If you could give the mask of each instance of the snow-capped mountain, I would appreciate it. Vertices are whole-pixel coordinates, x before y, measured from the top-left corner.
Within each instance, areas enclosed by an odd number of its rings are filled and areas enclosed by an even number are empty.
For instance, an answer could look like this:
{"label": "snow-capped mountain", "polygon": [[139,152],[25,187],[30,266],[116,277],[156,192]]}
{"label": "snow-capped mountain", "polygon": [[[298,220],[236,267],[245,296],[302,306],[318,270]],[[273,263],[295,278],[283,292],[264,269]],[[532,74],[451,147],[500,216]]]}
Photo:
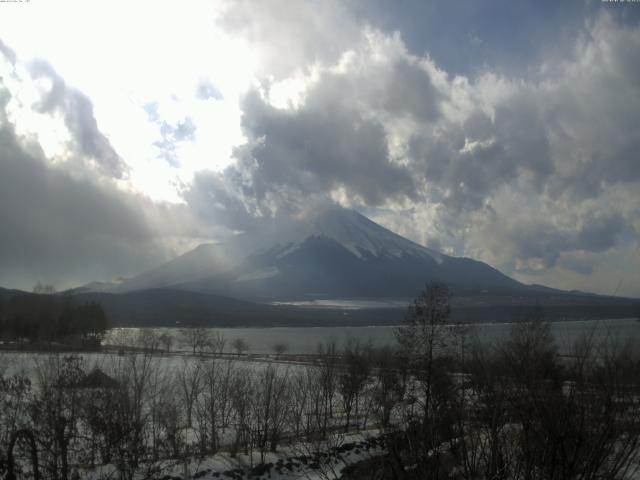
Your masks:
{"label": "snow-capped mountain", "polygon": [[225,244],[203,245],[153,270],[146,272],[119,285],[117,292],[154,288],[169,287],[263,301],[326,298],[381,297],[413,297],[424,285],[425,281],[444,281],[460,292],[494,293],[526,287],[486,264],[471,259],[452,257],[420,245],[390,231],[355,211],[335,207],[323,210],[309,218],[283,230],[279,238],[254,236],[250,239],[240,237]]}
{"label": "snow-capped mountain", "polygon": [[338,243],[355,255],[360,258],[367,256],[378,257],[391,257],[414,256],[422,258],[430,258],[438,262],[442,262],[442,255],[438,252],[415,243],[381,226],[355,211],[335,207],[326,209],[314,218],[310,223],[309,229],[305,238],[313,236],[325,237]]}

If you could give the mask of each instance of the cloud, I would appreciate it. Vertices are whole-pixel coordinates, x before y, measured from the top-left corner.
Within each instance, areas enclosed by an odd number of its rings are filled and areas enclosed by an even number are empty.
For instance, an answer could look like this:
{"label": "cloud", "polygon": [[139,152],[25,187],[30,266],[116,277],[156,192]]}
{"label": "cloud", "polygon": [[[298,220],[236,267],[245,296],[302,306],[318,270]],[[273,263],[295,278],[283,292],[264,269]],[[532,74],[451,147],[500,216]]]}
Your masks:
{"label": "cloud", "polygon": [[[144,194],[134,192],[126,182],[127,165],[115,151],[104,134],[99,130],[91,101],[82,93],[68,86],[46,61],[34,61],[23,71],[12,50],[2,44],[0,65],[4,70],[0,83],[0,218],[3,233],[0,237],[0,285],[28,289],[39,280],[64,288],[95,280],[107,280],[124,275],[132,275],[159,264],[200,243],[215,238],[216,229],[202,223],[186,206],[152,201]],[[35,118],[54,119],[60,117],[70,135],[63,151],[52,157],[47,156],[39,143],[41,131],[32,134],[34,126],[24,125]],[[187,121],[174,128],[166,127],[164,132],[167,138],[177,141],[190,138],[194,130]],[[26,128],[18,134],[16,121]]]}
{"label": "cloud", "polygon": [[33,61],[28,67],[33,80],[44,79],[50,80],[50,88],[33,107],[38,113],[49,113],[60,112],[68,129],[77,145],[78,153],[95,161],[103,172],[115,178],[123,178],[126,174],[128,169],[125,162],[119,156],[109,141],[99,129],[95,117],[91,100],[79,91],[67,85],[48,62],[39,59]]}
{"label": "cloud", "polygon": [[467,79],[451,78],[427,57],[416,57],[408,52],[399,36],[364,29],[357,45],[333,65],[318,69],[306,89],[303,102],[295,108],[275,108],[260,91],[252,91],[244,98],[242,127],[249,141],[235,151],[238,161],[235,167],[251,186],[255,197],[260,200],[271,194],[291,203],[291,196],[317,195],[322,192],[344,204],[370,207],[389,202],[404,203],[427,199],[460,212],[483,208],[493,193],[509,183],[523,181],[538,191],[555,170],[543,114],[531,96],[537,94],[536,86],[522,85],[497,78],[496,83],[506,83],[509,91],[487,105],[487,92],[494,79],[485,76],[472,83]]}
{"label": "cloud", "polygon": [[[505,141],[518,142],[518,137],[510,133],[515,122],[530,117],[521,129],[524,139],[537,142],[517,148],[510,146],[519,174],[484,196],[491,210],[481,210],[467,218],[472,227],[467,235],[467,251],[525,278],[538,274],[551,279],[549,272],[579,264],[579,271],[585,275],[596,266],[597,260],[593,253],[620,252],[638,235],[637,213],[640,201],[633,192],[639,189],[640,172],[634,151],[640,147],[640,88],[628,66],[630,51],[640,54],[640,29],[622,25],[606,14],[594,20],[579,39],[571,56],[560,63],[545,66],[538,77],[526,82],[518,82],[506,101],[515,113],[505,125]],[[514,109],[514,100],[527,94],[529,102]],[[500,127],[501,106],[495,108],[495,126]],[[627,286],[627,292],[639,293],[638,287]],[[593,269],[593,276],[606,274]],[[633,259],[629,259],[628,268],[633,268]]]}
{"label": "cloud", "polygon": [[251,187],[257,199],[263,199],[270,193],[286,191],[303,196],[341,190],[367,204],[376,204],[382,202],[388,197],[414,195],[412,181],[408,172],[391,161],[387,145],[386,132],[380,123],[363,117],[356,111],[328,96],[318,99],[310,98],[306,106],[298,111],[291,112],[279,110],[270,106],[255,93],[250,93],[243,102],[243,128],[250,142],[237,151],[239,171],[251,174]]}
{"label": "cloud", "polygon": [[288,77],[299,70],[305,70],[317,63],[334,63],[352,44],[354,39],[359,36],[360,28],[348,11],[343,2],[335,0],[312,0],[304,2],[292,2],[285,0],[274,0],[267,2],[251,0],[234,0],[226,2],[225,12],[219,20],[220,25],[234,36],[241,36],[249,41],[257,59],[260,63],[261,74],[279,79]]}
{"label": "cloud", "polygon": [[0,52],[11,64],[15,64],[16,62],[16,56],[14,51],[10,48],[1,40],[0,41]]}
{"label": "cloud", "polygon": [[[491,115],[476,106],[465,113],[465,118],[460,122],[441,122],[438,135],[430,135],[418,130],[412,133],[408,143],[408,157],[415,174],[422,176],[429,187],[432,201],[441,202],[457,212],[482,209],[497,191],[505,186],[523,182],[536,193],[542,190],[545,183],[555,172],[555,166],[543,117],[532,97],[535,93],[528,89],[524,89],[493,105]],[[478,85],[469,87],[469,94],[475,97],[483,97]]]}
{"label": "cloud", "polygon": [[3,121],[0,127],[0,223],[3,232],[0,236],[0,285],[15,287],[29,288],[37,281],[46,281],[62,288],[76,285],[94,279],[109,279],[117,276],[136,274],[169,258],[185,247],[184,240],[206,237],[211,232],[199,225],[185,207],[154,203],[143,196],[122,191],[110,181],[78,178],[65,169],[65,165],[50,166],[38,146],[17,137],[10,125]]}
{"label": "cloud", "polygon": [[193,181],[183,192],[183,197],[193,212],[206,223],[225,228],[232,231],[254,231],[258,223],[258,213],[250,208],[250,199],[243,199],[241,180],[234,169],[229,169],[224,173],[200,172],[196,174]]}
{"label": "cloud", "polygon": [[180,167],[180,160],[177,152],[181,144],[185,142],[190,142],[194,140],[197,128],[191,117],[187,116],[179,120],[174,123],[170,123],[161,117],[158,111],[159,107],[158,103],[154,102],[143,107],[147,113],[149,120],[153,122],[158,128],[161,139],[155,142],[154,145],[159,151],[159,157],[163,159],[171,166],[176,167]]}
{"label": "cloud", "polygon": [[479,222],[475,240],[479,249],[489,249],[494,252],[494,258],[501,263],[513,262],[523,270],[540,270],[554,267],[564,252],[578,252],[599,253],[615,247],[617,240],[627,227],[624,218],[617,212],[601,212],[595,213],[587,211],[577,217],[576,224],[564,225],[562,216],[556,213],[555,218],[529,211],[527,215],[513,218],[503,218],[494,214]]}
{"label": "cloud", "polygon": [[399,161],[392,150],[390,124],[432,125],[442,117],[441,104],[445,100],[433,77],[441,75],[431,63],[408,55],[398,37],[387,37],[375,32],[363,31],[355,50],[346,54],[339,68],[329,66],[318,70],[316,79],[310,80],[299,108],[279,108],[268,102],[270,82],[263,91],[255,89],[247,93],[242,100],[242,128],[248,141],[235,150],[236,163],[226,171],[225,178],[234,180],[222,187],[219,181],[195,182],[189,192],[188,201],[209,196],[229,198],[229,193],[235,191],[241,201],[249,205],[246,210],[264,216],[300,212],[312,202],[324,202],[330,199],[349,205],[379,205],[389,201],[416,201],[419,196],[414,180],[414,173]]}
{"label": "cloud", "polygon": [[219,90],[211,83],[206,81],[201,81],[197,87],[196,95],[198,99],[205,100],[210,100],[208,99],[217,100],[223,100],[223,96]]}

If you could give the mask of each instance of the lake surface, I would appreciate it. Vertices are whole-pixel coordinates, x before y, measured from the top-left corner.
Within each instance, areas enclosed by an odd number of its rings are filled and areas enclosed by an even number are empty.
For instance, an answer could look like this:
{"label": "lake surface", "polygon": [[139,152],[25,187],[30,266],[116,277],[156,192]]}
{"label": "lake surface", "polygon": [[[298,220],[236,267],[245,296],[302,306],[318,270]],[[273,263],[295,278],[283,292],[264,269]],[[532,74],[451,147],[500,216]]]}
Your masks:
{"label": "lake surface", "polygon": [[[226,350],[231,351],[231,341],[240,338],[248,343],[250,353],[270,353],[274,344],[283,343],[288,347],[288,353],[315,353],[319,343],[334,340],[341,346],[351,337],[364,342],[370,342],[375,346],[395,345],[395,326],[371,326],[369,327],[281,327],[259,328],[218,328],[212,329],[223,334],[226,341]],[[615,341],[623,342],[629,339],[640,341],[640,323],[635,319],[615,319],[611,320],[595,320],[573,321],[552,323],[552,330],[560,352],[569,354],[576,340],[587,335],[592,335],[594,340],[609,338]],[[488,345],[508,337],[513,324],[497,323],[471,325],[469,335]],[[106,344],[117,344],[121,338],[127,338],[153,330],[160,334],[168,333],[174,337],[174,349],[186,349],[179,330],[174,328],[141,329],[133,328],[118,328],[110,331],[105,340]]]}

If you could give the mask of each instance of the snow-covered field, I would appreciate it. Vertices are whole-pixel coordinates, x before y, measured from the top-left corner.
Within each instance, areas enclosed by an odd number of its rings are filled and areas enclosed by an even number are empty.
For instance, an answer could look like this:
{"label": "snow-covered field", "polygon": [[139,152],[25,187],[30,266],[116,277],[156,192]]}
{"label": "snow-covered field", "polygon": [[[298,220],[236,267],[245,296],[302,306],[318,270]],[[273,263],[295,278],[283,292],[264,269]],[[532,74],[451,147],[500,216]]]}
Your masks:
{"label": "snow-covered field", "polygon": [[[300,443],[284,447],[277,453],[266,453],[262,463],[259,453],[255,452],[248,454],[241,453],[234,456],[225,451],[210,456],[194,457],[187,457],[180,459],[165,460],[148,466],[146,472],[155,472],[151,478],[166,479],[194,479],[211,480],[216,479],[289,480],[293,479],[324,480],[340,478],[343,469],[358,462],[378,456],[384,453],[377,429],[356,434],[336,435],[317,445]],[[93,469],[86,469],[81,472],[83,478],[94,480],[117,477],[117,468],[113,465],[106,465]],[[316,451],[318,447],[326,447],[326,450]]]}

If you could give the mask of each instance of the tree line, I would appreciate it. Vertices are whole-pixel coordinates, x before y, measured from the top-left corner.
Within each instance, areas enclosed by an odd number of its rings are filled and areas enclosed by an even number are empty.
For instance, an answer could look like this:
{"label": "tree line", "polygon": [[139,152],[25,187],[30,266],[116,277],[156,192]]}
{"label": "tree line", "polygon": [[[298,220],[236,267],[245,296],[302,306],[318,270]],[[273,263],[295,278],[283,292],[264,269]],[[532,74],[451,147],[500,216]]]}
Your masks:
{"label": "tree line", "polygon": [[109,327],[109,322],[101,305],[95,302],[78,303],[66,296],[50,294],[30,294],[26,293],[4,298],[0,297],[0,339],[17,342],[24,341],[32,343],[37,342],[62,342],[78,344],[95,347],[99,346],[100,339]]}

